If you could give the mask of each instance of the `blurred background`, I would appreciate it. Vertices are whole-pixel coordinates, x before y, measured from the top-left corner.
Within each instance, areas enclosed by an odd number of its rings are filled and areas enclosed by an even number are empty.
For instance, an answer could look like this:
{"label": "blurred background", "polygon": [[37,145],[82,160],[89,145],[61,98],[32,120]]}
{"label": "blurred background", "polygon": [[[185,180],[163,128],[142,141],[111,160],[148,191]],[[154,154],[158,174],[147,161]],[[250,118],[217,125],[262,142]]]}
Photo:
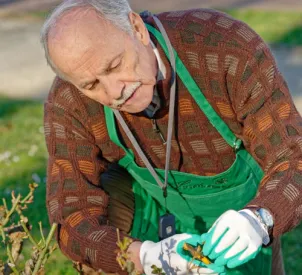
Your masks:
{"label": "blurred background", "polygon": [[[10,198],[10,194],[12,190],[23,194],[27,193],[28,184],[34,181],[39,184],[34,203],[28,213],[34,227],[34,234],[38,233],[38,221],[42,221],[46,233],[49,227],[45,206],[46,161],[47,157],[43,133],[43,102],[46,97],[54,76],[44,59],[43,52],[39,42],[39,31],[45,18],[49,11],[62,1],[54,0],[0,0],[0,146],[0,197]],[[151,0],[129,0],[133,10],[139,12],[147,9],[154,13],[163,11],[199,8],[212,8],[221,10],[248,24],[258,32],[270,46],[281,71],[288,83],[295,103],[298,110],[302,115],[302,0]],[[285,267],[288,275],[302,275],[302,225],[291,232],[282,237],[282,243],[285,260]],[[56,257],[52,257],[46,270],[46,274],[76,274],[71,263],[57,250]],[[0,260],[5,260],[5,252],[0,243]],[[30,252],[25,247],[25,254]]]}

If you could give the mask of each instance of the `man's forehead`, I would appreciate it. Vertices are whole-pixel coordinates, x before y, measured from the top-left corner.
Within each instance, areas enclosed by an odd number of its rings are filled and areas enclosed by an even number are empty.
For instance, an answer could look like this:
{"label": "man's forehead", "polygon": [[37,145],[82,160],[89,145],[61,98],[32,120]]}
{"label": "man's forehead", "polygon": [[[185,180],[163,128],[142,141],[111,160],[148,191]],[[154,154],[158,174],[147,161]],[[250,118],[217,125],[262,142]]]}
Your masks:
{"label": "man's forehead", "polygon": [[65,38],[69,40],[72,39],[79,39],[83,37],[87,39],[94,39],[98,37],[106,37],[109,33],[113,35],[113,37],[116,33],[120,33],[121,31],[109,21],[101,17],[95,10],[91,9],[77,8],[67,12],[61,16],[56,23],[51,29],[49,33],[49,40],[56,39],[64,40]]}
{"label": "man's forehead", "polygon": [[111,23],[100,17],[94,10],[91,9],[87,10],[79,10],[71,11],[66,14],[59,20],[57,25],[49,37],[49,52],[55,64],[59,67],[65,67],[65,60],[71,65],[70,62],[74,63],[83,62],[96,51],[107,57],[115,54],[117,50],[120,50],[121,40],[125,33],[120,30]]}

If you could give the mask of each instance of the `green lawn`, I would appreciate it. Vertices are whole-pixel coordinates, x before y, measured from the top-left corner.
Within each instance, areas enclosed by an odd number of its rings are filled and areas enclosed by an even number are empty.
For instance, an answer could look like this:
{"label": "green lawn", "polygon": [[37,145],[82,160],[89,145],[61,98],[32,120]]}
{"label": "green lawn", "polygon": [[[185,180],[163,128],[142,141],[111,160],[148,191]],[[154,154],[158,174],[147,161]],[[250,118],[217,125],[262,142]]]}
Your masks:
{"label": "green lawn", "polygon": [[226,12],[235,18],[245,22],[255,30],[267,43],[274,44],[283,44],[289,46],[295,46],[302,45],[302,11],[297,12],[285,11],[287,12],[275,11],[239,10],[230,10]]}
{"label": "green lawn", "polygon": [[[28,184],[33,182],[33,178],[40,184],[35,193],[35,197],[34,202],[26,212],[34,228],[34,236],[39,239],[38,226],[38,222],[41,221],[46,232],[49,226],[45,205],[45,199],[46,161],[47,157],[43,133],[43,105],[39,102],[20,100],[12,100],[0,97],[0,190],[1,198],[5,197],[9,203],[10,199],[10,194],[13,189],[16,193],[27,194],[28,190]],[[46,274],[76,274],[75,270],[73,270],[71,262],[67,259],[58,251],[50,259],[46,270]],[[0,247],[0,260],[6,260],[3,244],[1,242]],[[30,247],[27,245],[24,250],[24,254],[26,258],[30,253]]]}

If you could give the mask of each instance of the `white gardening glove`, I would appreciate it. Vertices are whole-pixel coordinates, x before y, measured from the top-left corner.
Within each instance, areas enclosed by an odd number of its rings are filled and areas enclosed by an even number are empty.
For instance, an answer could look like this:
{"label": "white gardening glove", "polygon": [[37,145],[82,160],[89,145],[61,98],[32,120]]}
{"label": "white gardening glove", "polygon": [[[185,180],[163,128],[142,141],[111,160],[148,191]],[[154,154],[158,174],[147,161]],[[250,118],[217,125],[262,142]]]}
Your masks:
{"label": "white gardening glove", "polygon": [[228,268],[233,268],[243,264],[256,257],[260,250],[263,244],[267,244],[269,241],[269,235],[264,226],[260,222],[255,214],[250,210],[246,209],[238,212],[233,210],[229,210],[220,216],[207,233],[202,235],[201,238],[205,243],[203,249],[203,254],[213,260],[215,260],[215,265],[227,265]]}
{"label": "white gardening glove", "polygon": [[151,241],[147,241],[143,242],[140,251],[140,261],[143,267],[145,275],[153,275],[153,270],[152,266],[154,265],[158,268],[162,268],[162,271],[166,274],[175,274],[179,275],[194,274],[224,274],[224,267],[221,266],[217,268],[214,264],[206,265],[199,261],[195,260],[191,263],[192,257],[189,256],[188,252],[183,249],[184,242],[188,243],[196,247],[200,242],[200,235],[182,234],[177,234],[173,236],[156,243]]}

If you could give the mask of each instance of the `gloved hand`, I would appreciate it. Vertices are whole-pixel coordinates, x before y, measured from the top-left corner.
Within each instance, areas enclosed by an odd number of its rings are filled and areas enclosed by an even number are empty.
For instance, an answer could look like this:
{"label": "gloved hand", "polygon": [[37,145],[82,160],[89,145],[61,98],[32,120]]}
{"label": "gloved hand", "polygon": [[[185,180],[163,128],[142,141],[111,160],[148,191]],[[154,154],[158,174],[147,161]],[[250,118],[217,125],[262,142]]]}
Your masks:
{"label": "gloved hand", "polygon": [[206,265],[201,262],[197,260],[191,262],[192,258],[183,248],[184,241],[196,247],[199,242],[200,245],[200,235],[192,235],[183,233],[185,234],[177,234],[173,236],[156,243],[151,241],[147,241],[143,242],[140,251],[140,261],[144,269],[145,275],[152,275],[152,266],[154,265],[159,268],[162,268],[163,272],[167,274],[175,274],[179,275],[194,274],[221,274],[221,275],[225,274],[223,266],[217,267],[213,264]]}
{"label": "gloved hand", "polygon": [[261,249],[262,245],[269,243],[269,235],[264,226],[260,222],[255,214],[251,211],[246,209],[238,212],[233,210],[229,210],[220,216],[207,233],[202,235],[201,238],[205,243],[203,249],[203,254],[213,260],[215,260],[215,265],[225,265],[229,268],[234,268],[245,263],[254,258],[255,258]]}

